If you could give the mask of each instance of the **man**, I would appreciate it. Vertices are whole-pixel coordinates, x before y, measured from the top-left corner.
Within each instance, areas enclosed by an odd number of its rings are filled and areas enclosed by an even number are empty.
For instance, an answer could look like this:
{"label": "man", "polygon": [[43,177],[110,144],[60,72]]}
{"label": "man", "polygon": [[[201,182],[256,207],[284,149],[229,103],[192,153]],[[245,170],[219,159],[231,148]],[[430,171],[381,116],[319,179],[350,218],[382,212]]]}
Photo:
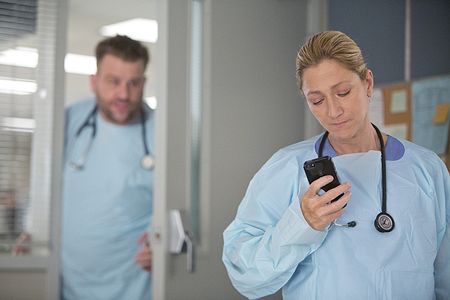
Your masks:
{"label": "man", "polygon": [[117,36],[101,41],[96,47],[97,73],[91,76],[91,88],[95,95],[95,100],[84,101],[69,107],[66,113],[64,182],[63,193],[62,240],[62,291],[63,299],[151,299],[150,287],[151,252],[148,246],[146,232],[152,214],[152,197],[153,163],[152,157],[154,120],[150,110],[143,102],[143,88],[146,80],[144,74],[149,58],[148,50],[138,42],[124,36]]}

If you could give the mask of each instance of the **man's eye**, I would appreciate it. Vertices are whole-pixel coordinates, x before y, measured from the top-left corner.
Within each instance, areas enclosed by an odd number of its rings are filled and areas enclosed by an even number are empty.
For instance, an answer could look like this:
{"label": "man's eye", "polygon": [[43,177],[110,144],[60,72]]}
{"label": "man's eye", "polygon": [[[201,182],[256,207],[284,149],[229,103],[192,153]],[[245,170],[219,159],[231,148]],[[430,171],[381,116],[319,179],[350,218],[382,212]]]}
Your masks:
{"label": "man's eye", "polygon": [[113,85],[118,85],[119,83],[120,82],[116,79],[111,79],[113,78],[107,80],[108,84]]}
{"label": "man's eye", "polygon": [[135,87],[139,86],[140,82],[140,80],[132,80],[129,82],[130,86]]}

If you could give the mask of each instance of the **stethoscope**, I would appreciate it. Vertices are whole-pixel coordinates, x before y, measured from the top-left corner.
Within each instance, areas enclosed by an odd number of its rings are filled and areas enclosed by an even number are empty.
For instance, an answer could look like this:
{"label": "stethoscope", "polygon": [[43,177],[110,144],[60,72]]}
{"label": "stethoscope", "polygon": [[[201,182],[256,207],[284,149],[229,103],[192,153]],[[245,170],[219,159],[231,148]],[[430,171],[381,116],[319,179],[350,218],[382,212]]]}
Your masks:
{"label": "stethoscope", "polygon": [[[98,106],[96,105],[89,114],[86,119],[79,128],[76,133],[74,142],[73,143],[71,149],[74,149],[75,145],[81,134],[84,130],[90,127],[92,128],[91,136],[89,142],[86,147],[82,154],[78,160],[73,160],[69,161],[69,166],[74,170],[79,171],[83,169],[85,165],[87,156],[89,152],[93,142],[96,136],[97,128],[96,117],[98,110]],[[144,146],[144,156],[141,161],[141,165],[143,169],[148,170],[152,170],[155,165],[155,158],[151,155],[147,145],[146,129],[145,122],[145,115],[144,108],[141,107],[140,112],[141,129],[143,146]]]}
{"label": "stethoscope", "polygon": [[[385,148],[383,138],[381,133],[379,129],[373,124],[372,125],[376,132],[379,140],[381,153],[382,179],[382,210],[376,217],[374,221],[375,228],[380,232],[389,232],[394,229],[395,223],[393,217],[387,213],[387,204],[386,181],[386,165]],[[327,130],[322,137],[319,148],[318,154],[319,158],[323,156],[323,149],[327,138],[329,134]],[[356,226],[356,221],[352,221],[345,224],[339,224],[335,223],[335,225],[347,227],[352,227]]]}

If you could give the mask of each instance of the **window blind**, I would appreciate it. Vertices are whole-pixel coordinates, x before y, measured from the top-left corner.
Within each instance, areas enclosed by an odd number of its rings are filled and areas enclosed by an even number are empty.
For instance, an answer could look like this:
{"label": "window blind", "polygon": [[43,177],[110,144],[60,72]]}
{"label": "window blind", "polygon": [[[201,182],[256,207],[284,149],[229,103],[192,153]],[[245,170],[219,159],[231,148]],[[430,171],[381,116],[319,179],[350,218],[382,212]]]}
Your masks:
{"label": "window blind", "polygon": [[37,0],[0,0],[0,40],[7,41],[16,39],[28,33],[35,33],[36,29],[37,13]]}

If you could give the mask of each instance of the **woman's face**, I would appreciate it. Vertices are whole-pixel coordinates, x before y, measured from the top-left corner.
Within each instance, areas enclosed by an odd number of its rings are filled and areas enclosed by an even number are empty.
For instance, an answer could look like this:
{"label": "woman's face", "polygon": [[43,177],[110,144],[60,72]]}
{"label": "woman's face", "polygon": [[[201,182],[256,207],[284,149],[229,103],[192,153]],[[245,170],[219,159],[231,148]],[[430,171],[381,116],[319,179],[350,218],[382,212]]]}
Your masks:
{"label": "woman's face", "polygon": [[324,128],[329,132],[330,136],[338,140],[344,140],[354,138],[369,124],[368,113],[369,98],[372,94],[373,90],[373,75],[369,69],[365,80],[361,80],[359,76],[354,72],[349,70],[335,60],[329,59],[325,59],[317,65],[309,67],[303,72],[303,81],[302,90],[306,98],[309,107],[312,113]]}

